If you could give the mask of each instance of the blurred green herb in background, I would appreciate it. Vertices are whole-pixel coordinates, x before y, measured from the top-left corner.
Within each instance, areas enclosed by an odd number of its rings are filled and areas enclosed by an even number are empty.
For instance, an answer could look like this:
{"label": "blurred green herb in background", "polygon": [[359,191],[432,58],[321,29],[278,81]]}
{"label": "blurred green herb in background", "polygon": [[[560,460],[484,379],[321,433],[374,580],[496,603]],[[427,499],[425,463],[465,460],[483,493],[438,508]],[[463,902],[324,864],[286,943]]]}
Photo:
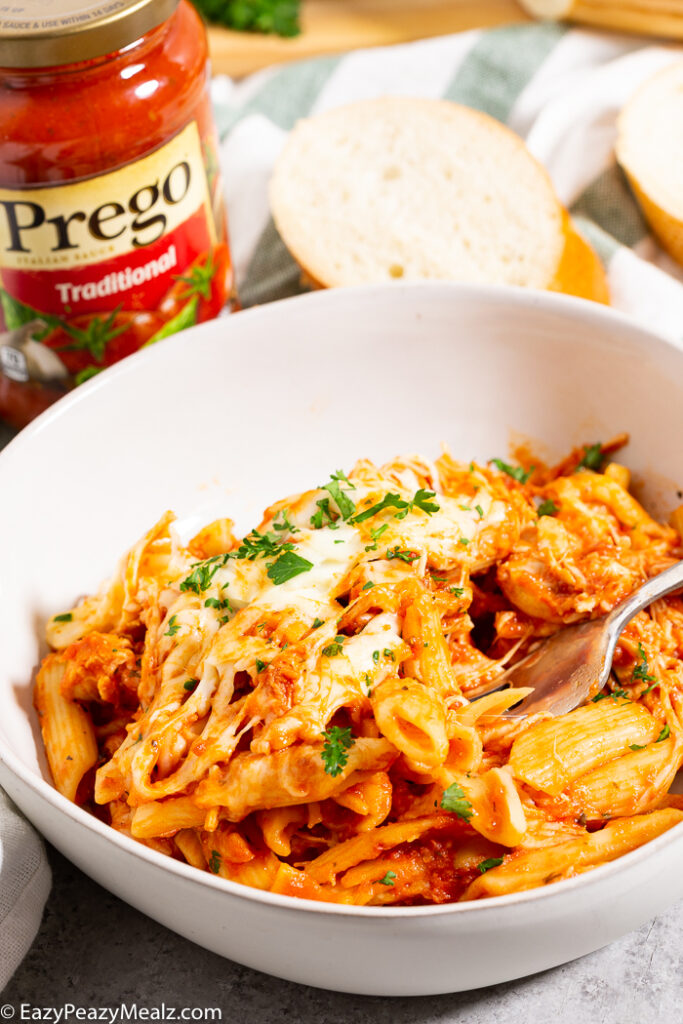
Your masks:
{"label": "blurred green herb in background", "polygon": [[291,37],[298,35],[301,30],[299,18],[300,10],[300,0],[193,0],[195,5],[208,21],[240,31],[256,32]]}

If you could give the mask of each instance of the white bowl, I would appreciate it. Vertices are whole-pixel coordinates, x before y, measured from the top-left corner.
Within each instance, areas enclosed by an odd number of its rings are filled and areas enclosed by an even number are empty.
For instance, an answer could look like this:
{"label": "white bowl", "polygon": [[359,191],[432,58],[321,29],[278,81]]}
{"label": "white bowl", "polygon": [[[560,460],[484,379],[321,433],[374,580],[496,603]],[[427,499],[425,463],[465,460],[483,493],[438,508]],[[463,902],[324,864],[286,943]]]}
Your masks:
{"label": "white bowl", "polygon": [[620,315],[590,303],[529,291],[436,284],[396,285],[326,292],[273,304],[190,330],[109,370],[47,412],[0,455],[0,783],[50,841],[95,880],[162,923],[215,952],[283,978],[337,990],[376,995],[434,994],[489,985],[553,966],[594,950],[637,926],[683,894],[683,829],[681,825],[614,863],[550,887],[473,904],[405,908],[348,908],[268,894],[228,882],[166,858],[115,832],[61,797],[50,785],[31,701],[32,673],[43,651],[43,622],[107,576],[122,552],[167,508],[176,509],[186,532],[220,514],[236,514],[239,528],[248,529],[271,500],[315,484],[336,467],[349,468],[361,454],[382,460],[401,452],[437,453],[442,440],[462,459],[506,456],[512,432],[541,443],[552,456],[627,429],[633,438],[625,460],[645,483],[644,498],[661,514],[680,502],[674,481],[683,481],[683,449],[680,438],[683,397],[683,353],[674,343],[652,335]]}

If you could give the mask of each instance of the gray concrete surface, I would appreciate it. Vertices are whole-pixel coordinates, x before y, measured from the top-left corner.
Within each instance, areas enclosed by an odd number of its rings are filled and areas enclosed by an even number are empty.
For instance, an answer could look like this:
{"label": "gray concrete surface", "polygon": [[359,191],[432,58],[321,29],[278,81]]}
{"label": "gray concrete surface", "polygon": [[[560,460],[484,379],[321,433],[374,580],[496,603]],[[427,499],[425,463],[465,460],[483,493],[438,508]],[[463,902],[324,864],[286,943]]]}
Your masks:
{"label": "gray concrete surface", "polygon": [[473,992],[434,997],[383,999],[334,994],[274,979],[211,954],[153,922],[95,884],[53,850],[49,850],[55,881],[41,929],[28,955],[0,999],[15,1010],[15,1020],[21,1020],[21,1003],[41,1008],[69,1003],[88,1008],[137,1003],[137,1007],[219,1007],[224,1022],[258,1024],[351,1024],[356,1021],[371,1024],[561,1024],[650,1024],[665,1020],[672,1024],[683,1022],[683,903],[610,947],[568,965],[520,981]]}

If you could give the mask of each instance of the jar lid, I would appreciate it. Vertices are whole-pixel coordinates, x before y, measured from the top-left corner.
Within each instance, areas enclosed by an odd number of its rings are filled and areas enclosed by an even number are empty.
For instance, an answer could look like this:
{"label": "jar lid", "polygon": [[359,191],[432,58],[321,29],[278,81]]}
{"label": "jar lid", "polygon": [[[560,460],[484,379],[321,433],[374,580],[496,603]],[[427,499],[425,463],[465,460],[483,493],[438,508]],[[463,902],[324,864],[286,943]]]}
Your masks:
{"label": "jar lid", "polygon": [[167,19],[177,7],[179,0],[20,0],[10,6],[0,6],[0,67],[28,68],[47,67],[74,63],[115,52],[128,45]]}

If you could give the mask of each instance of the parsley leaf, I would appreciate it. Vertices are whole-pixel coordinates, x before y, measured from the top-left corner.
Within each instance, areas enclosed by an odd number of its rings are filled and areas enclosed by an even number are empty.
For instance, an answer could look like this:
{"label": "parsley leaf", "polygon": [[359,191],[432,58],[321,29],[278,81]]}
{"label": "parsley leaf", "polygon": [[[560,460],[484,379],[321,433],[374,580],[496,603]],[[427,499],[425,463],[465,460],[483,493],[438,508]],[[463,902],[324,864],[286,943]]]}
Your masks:
{"label": "parsley leaf", "polygon": [[558,511],[558,507],[552,499],[546,499],[537,507],[537,514],[538,518],[545,516],[554,516]]}
{"label": "parsley leaf", "polygon": [[477,504],[475,507],[475,510],[478,514],[480,519],[484,519],[484,513],[483,509],[481,505]]}
{"label": "parsley leaf", "polygon": [[323,620],[317,617],[316,617],[313,622],[311,628],[313,629],[317,629],[321,626],[323,625]]}
{"label": "parsley leaf", "polygon": [[62,614],[56,615],[52,618],[54,622],[69,622],[73,620],[73,615],[70,611]]}
{"label": "parsley leaf", "polygon": [[221,861],[221,857],[220,853],[216,850],[212,850],[208,865],[211,872],[215,874],[219,873]]}
{"label": "parsley leaf", "polygon": [[645,749],[645,745],[640,745],[636,743],[634,743],[629,745],[629,749],[632,751],[639,751]]}
{"label": "parsley leaf", "polygon": [[320,529],[328,525],[332,528],[336,528],[337,515],[333,512],[330,506],[330,498],[326,498],[317,501],[318,510],[310,517],[310,522],[314,529]]}
{"label": "parsley leaf", "polygon": [[378,880],[379,884],[387,886],[393,886],[396,878],[396,873],[390,870],[388,870],[383,878]]}
{"label": "parsley leaf", "polygon": [[173,615],[169,620],[168,625],[168,629],[164,636],[168,636],[173,637],[180,629],[180,624],[176,622],[176,615]]}
{"label": "parsley leaf", "polygon": [[489,858],[483,861],[478,866],[478,870],[482,875],[493,868],[500,866],[503,862],[503,856],[498,858]]}
{"label": "parsley leaf", "polygon": [[356,523],[363,522],[387,508],[393,508],[398,510],[395,514],[394,518],[401,520],[406,518],[409,513],[416,507],[430,515],[440,510],[440,506],[431,500],[435,496],[435,492],[420,488],[409,502],[404,499],[398,494],[388,492],[381,501],[354,516],[351,522]]}
{"label": "parsley leaf", "polygon": [[258,674],[264,671],[267,667],[267,663],[257,658],[255,661],[255,666]]}
{"label": "parsley leaf", "polygon": [[415,494],[411,502],[412,506],[417,507],[429,515],[431,515],[440,510],[440,505],[432,501],[435,496],[435,492],[420,488]]}
{"label": "parsley leaf", "polygon": [[659,743],[665,740],[669,737],[670,733],[670,728],[667,723],[662,729],[660,733],[655,742]]}
{"label": "parsley leaf", "polygon": [[242,540],[238,550],[230,553],[230,557],[237,559],[254,561],[257,557],[273,557],[286,550],[290,550],[294,546],[289,542],[283,544],[276,535],[267,531],[263,534],[255,529]]}
{"label": "parsley leaf", "polygon": [[454,813],[467,822],[472,817],[473,811],[472,805],[466,798],[465,792],[458,783],[453,783],[443,793],[440,805],[442,809]]}
{"label": "parsley leaf", "polygon": [[[632,673],[632,679],[656,684],[657,685],[655,677],[649,673],[648,659],[644,647],[639,640],[637,647],[639,661],[634,667]],[[653,687],[650,687],[639,695],[641,696],[645,693],[650,691]]]}
{"label": "parsley leaf", "polygon": [[583,468],[590,469],[596,471],[600,471],[605,457],[602,452],[602,446],[600,442],[589,446],[584,446],[584,454],[577,466],[575,472]]}
{"label": "parsley leaf", "polygon": [[449,588],[449,592],[453,594],[457,597],[461,597],[464,593],[464,589],[465,588],[461,587],[454,586]]}
{"label": "parsley leaf", "polygon": [[351,734],[351,729],[334,726],[322,733],[325,742],[321,754],[325,772],[334,778],[340,774],[348,761],[348,751],[355,742]]}
{"label": "parsley leaf", "polygon": [[400,517],[403,518],[409,511],[409,503],[402,499],[399,494],[387,493],[382,500],[369,508],[353,516],[352,522],[357,524],[365,521],[387,508],[393,508],[403,510]]}
{"label": "parsley leaf", "polygon": [[388,528],[389,524],[385,523],[380,526],[371,530],[371,537],[374,543],[365,547],[365,551],[377,550],[378,545],[377,542],[379,538]]}
{"label": "parsley leaf", "polygon": [[230,611],[231,609],[229,601],[227,598],[222,599],[214,598],[207,598],[204,602],[204,607],[210,607],[219,610],[225,610]]}
{"label": "parsley leaf", "polygon": [[355,505],[342,488],[342,483],[346,484],[348,489],[355,490],[355,486],[348,479],[340,469],[337,472],[332,474],[329,482],[322,485],[322,489],[327,490],[336,504],[340,514],[344,520],[348,520],[355,512]]}
{"label": "parsley leaf", "polygon": [[300,19],[300,0],[193,0],[194,5],[200,10],[209,21],[222,24],[238,31],[254,32],[289,37],[297,36],[301,32]]}
{"label": "parsley leaf", "polygon": [[498,458],[494,458],[490,460],[500,471],[505,473],[520,483],[525,484],[531,476],[535,467],[533,466],[526,470],[521,467],[511,465]]}
{"label": "parsley leaf", "polygon": [[400,549],[398,545],[393,548],[387,550],[386,555],[387,560],[391,560],[398,559],[409,564],[416,560],[420,557],[419,553],[414,552],[407,549]]}
{"label": "parsley leaf", "polygon": [[192,690],[199,684],[199,679],[193,678],[188,680],[183,684],[183,688],[188,691]]}
{"label": "parsley leaf", "polygon": [[365,583],[361,589],[362,591],[366,591],[374,587],[375,585],[373,581],[369,581]]}
{"label": "parsley leaf", "polygon": [[313,563],[299,555],[292,550],[286,550],[268,567],[267,574],[269,578],[276,585],[280,585],[300,574],[313,568]]}
{"label": "parsley leaf", "polygon": [[286,532],[293,534],[300,532],[300,530],[293,524],[289,518],[289,509],[285,508],[285,509],[280,510],[274,518],[272,523],[273,529],[279,532]]}
{"label": "parsley leaf", "polygon": [[230,555],[225,555],[213,556],[212,558],[196,563],[192,571],[180,584],[180,588],[181,592],[193,592],[199,595],[209,587],[218,569],[225,565]]}
{"label": "parsley leaf", "polygon": [[333,657],[341,654],[343,643],[346,637],[341,635],[335,637],[333,642],[322,649],[322,655],[329,657]]}

